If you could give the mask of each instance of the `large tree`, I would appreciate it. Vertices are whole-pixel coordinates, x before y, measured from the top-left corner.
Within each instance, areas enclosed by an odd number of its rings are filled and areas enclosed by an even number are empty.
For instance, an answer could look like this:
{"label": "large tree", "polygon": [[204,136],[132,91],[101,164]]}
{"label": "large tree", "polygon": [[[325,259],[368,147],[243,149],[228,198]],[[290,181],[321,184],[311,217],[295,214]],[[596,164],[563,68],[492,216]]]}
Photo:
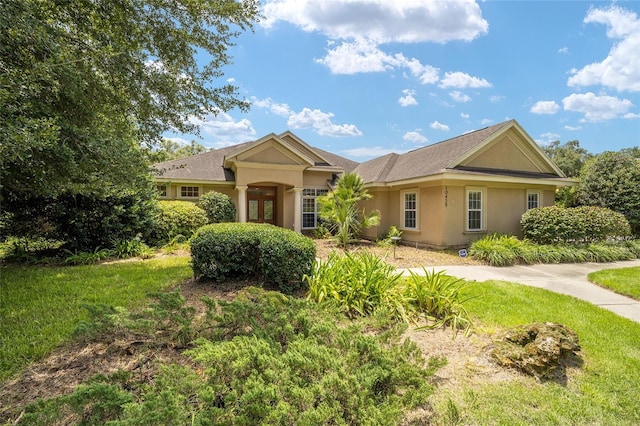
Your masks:
{"label": "large tree", "polygon": [[223,66],[230,62],[227,50],[240,32],[250,28],[258,16],[258,0],[0,0],[0,202],[4,211],[11,213],[12,206],[27,199],[76,194],[106,196],[149,183],[145,158],[141,153],[141,144],[151,145],[160,140],[162,132],[169,130],[198,133],[195,119],[235,108],[246,109],[249,105],[238,96],[236,88],[224,82],[219,84]]}
{"label": "large tree", "polygon": [[585,165],[581,174],[579,192],[579,199],[582,204],[609,208],[623,214],[629,221],[635,235],[640,237],[640,158],[635,158],[628,150],[619,152],[605,152],[596,156]]}
{"label": "large tree", "polygon": [[[543,148],[545,152],[554,162],[568,177],[577,178],[580,174],[581,170],[585,163],[592,155],[586,149],[582,148],[577,140],[572,140],[562,144],[558,141],[555,141]],[[577,188],[573,187],[561,187],[556,194],[556,203],[565,207],[574,207],[578,205],[578,195]]]}

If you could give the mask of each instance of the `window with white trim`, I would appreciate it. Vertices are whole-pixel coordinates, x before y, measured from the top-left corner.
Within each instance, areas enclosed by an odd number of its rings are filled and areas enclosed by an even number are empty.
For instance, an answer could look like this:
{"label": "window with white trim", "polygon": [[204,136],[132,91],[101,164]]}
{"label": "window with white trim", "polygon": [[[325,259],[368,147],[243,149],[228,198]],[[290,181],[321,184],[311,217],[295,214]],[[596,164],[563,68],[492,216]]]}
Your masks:
{"label": "window with white trim", "polygon": [[483,230],[484,192],[482,189],[467,189],[467,216],[466,225],[467,231],[478,231]]}
{"label": "window with white trim", "polygon": [[315,229],[318,225],[318,207],[317,198],[321,196],[326,196],[328,193],[328,189],[324,188],[305,188],[302,192],[302,229]]}
{"label": "window with white trim", "polygon": [[403,229],[418,229],[418,214],[418,197],[417,192],[403,192]]}
{"label": "window with white trim", "polygon": [[167,185],[156,185],[156,188],[160,197],[167,197]]}
{"label": "window with white trim", "polygon": [[196,198],[200,196],[200,191],[198,186],[181,186],[180,192],[180,196],[182,197],[189,198]]}
{"label": "window with white trim", "polygon": [[531,191],[527,191],[527,210],[540,207],[541,205],[541,196],[540,192]]}

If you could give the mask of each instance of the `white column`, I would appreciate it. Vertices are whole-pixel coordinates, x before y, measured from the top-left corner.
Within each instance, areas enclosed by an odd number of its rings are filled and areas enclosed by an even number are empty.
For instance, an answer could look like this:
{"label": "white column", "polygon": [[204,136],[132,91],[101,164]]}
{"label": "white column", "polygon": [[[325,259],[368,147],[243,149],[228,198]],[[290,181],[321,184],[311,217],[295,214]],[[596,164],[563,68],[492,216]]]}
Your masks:
{"label": "white column", "polygon": [[302,199],[301,195],[302,191],[302,188],[296,187],[293,189],[294,193],[294,231],[300,233],[302,228],[301,226],[302,222],[302,205],[301,207]]}
{"label": "white column", "polygon": [[243,223],[247,222],[246,211],[247,213],[246,196],[246,190],[249,188],[246,186],[236,186],[236,190],[238,191],[238,221]]}

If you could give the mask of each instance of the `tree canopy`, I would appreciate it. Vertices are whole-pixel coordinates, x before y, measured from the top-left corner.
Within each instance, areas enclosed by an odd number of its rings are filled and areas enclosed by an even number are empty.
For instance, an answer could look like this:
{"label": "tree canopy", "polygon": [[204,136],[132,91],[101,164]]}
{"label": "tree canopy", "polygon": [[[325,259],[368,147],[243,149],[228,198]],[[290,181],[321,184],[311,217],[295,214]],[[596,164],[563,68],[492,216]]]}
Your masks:
{"label": "tree canopy", "polygon": [[98,192],[133,184],[131,177],[145,173],[146,164],[139,148],[141,143],[154,144],[165,130],[198,133],[194,119],[236,108],[247,109],[249,104],[238,97],[236,88],[226,83],[215,85],[223,74],[221,68],[230,61],[227,50],[241,32],[251,28],[258,15],[258,1],[126,0],[67,1],[53,0],[0,0],[0,156],[1,201],[8,202],[30,196],[47,196],[71,192]]}
{"label": "tree canopy", "polygon": [[585,165],[580,176],[581,180],[579,188],[579,200],[581,204],[602,207],[606,207],[623,214],[628,220],[635,234],[640,236],[640,159],[632,156],[633,150],[628,151],[615,152],[607,151],[596,156]]}
{"label": "tree canopy", "polygon": [[579,141],[575,140],[571,140],[563,144],[559,141],[555,141],[544,147],[544,151],[565,174],[569,177],[578,177],[583,166],[588,159],[593,156],[585,149],[581,147]]}

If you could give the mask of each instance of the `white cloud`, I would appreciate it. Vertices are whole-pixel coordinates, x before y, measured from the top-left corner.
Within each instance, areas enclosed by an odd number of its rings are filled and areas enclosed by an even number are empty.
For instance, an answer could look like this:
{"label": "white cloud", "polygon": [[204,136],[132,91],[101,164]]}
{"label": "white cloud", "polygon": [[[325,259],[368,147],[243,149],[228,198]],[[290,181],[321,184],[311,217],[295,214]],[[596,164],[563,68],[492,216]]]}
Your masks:
{"label": "white cloud", "polygon": [[568,54],[569,52],[569,48],[567,47],[563,47],[558,50],[558,53],[563,54]]}
{"label": "white cloud", "polygon": [[428,139],[417,131],[409,131],[404,134],[402,138],[406,141],[418,144],[423,144],[429,141],[428,140]]}
{"label": "white cloud", "polygon": [[466,113],[460,113],[460,117],[464,119],[469,119],[470,115]]}
{"label": "white cloud", "polygon": [[395,151],[392,149],[380,146],[376,146],[374,147],[363,147],[355,148],[344,150],[341,153],[348,157],[353,158],[373,158],[383,156]]}
{"label": "white cloud", "polygon": [[259,99],[252,97],[251,102],[253,107],[265,109],[279,116],[286,117],[288,126],[295,129],[311,129],[318,134],[331,137],[356,136],[361,136],[362,132],[353,124],[336,125],[330,120],[334,117],[334,113],[325,113],[318,109],[303,108],[300,112],[296,112],[291,109],[288,104],[275,102],[271,98]]}
{"label": "white cloud", "polygon": [[262,99],[262,100],[252,97],[251,102],[252,106],[259,108],[266,109],[279,116],[288,117],[293,113],[288,105],[289,104],[275,102],[270,98]]}
{"label": "white cloud", "polygon": [[619,91],[625,91],[636,92],[640,91],[640,21],[636,13],[617,6],[612,6],[608,8],[591,9],[584,19],[584,23],[598,23],[607,25],[607,36],[611,39],[618,39],[609,52],[608,56],[600,62],[596,62],[588,65],[579,70],[571,70],[572,75],[567,82],[568,86],[582,86],[601,85],[613,88]]}
{"label": "white cloud", "polygon": [[537,144],[544,146],[548,145],[551,143],[557,140],[559,140],[560,136],[560,135],[554,133],[548,132],[540,135],[540,138],[534,140]]}
{"label": "white cloud", "polygon": [[487,80],[472,76],[466,73],[462,72],[446,72],[444,78],[440,81],[439,87],[444,88],[452,87],[459,88],[487,88],[493,86]]}
{"label": "white cloud", "polygon": [[446,125],[441,123],[436,120],[432,124],[431,122],[430,127],[437,130],[448,131],[449,131],[449,126]]}
{"label": "white cloud", "polygon": [[315,61],[328,67],[333,74],[353,74],[367,72],[382,72],[392,69],[401,64],[396,58],[380,50],[377,44],[371,41],[360,38],[352,42],[344,42],[340,45],[332,49],[329,49],[325,57]]}
{"label": "white cloud", "polygon": [[573,131],[577,131],[582,130],[582,126],[575,126],[565,125],[564,128],[566,130]]}
{"label": "white cloud", "polygon": [[478,4],[473,0],[428,1],[410,0],[395,2],[384,0],[333,0],[329,1],[305,0],[271,0],[264,3],[263,12],[265,18],[261,23],[264,27],[269,28],[279,21],[286,21],[308,32],[320,32],[333,39],[346,39],[365,38],[380,43],[399,42],[404,43],[423,42],[428,41],[442,43],[452,40],[472,40],[488,32],[488,22],[482,18],[482,12]]}
{"label": "white cloud", "polygon": [[190,121],[199,127],[203,137],[206,138],[206,136],[213,137],[215,146],[219,147],[231,145],[241,142],[245,142],[254,138],[256,133],[251,122],[247,119],[242,119],[236,122],[228,113],[222,113],[216,116],[210,115],[203,119],[198,119],[192,118]]}
{"label": "white cloud", "polygon": [[320,135],[333,137],[356,136],[361,136],[362,132],[353,124],[336,125],[330,120],[334,117],[334,113],[325,113],[318,109],[310,109],[305,107],[301,112],[289,115],[287,125],[294,129],[312,129]]}
{"label": "white cloud", "polygon": [[405,107],[414,105],[418,105],[418,103],[414,96],[417,92],[415,90],[405,89],[401,92],[406,96],[404,96],[398,99],[399,104],[403,107]]}
{"label": "white cloud", "polygon": [[449,95],[453,100],[457,102],[464,103],[471,101],[471,97],[459,91],[453,91],[449,93]]}
{"label": "white cloud", "polygon": [[583,113],[585,118],[581,121],[593,122],[597,122],[617,118],[626,114],[630,108],[634,106],[632,102],[626,99],[619,99],[619,98],[605,95],[599,96],[591,92],[581,94],[573,94],[563,99],[564,111],[573,111]]}
{"label": "white cloud", "polygon": [[554,101],[538,101],[531,107],[530,112],[536,114],[546,114],[550,115],[558,112],[560,108],[558,104]]}
{"label": "white cloud", "polygon": [[177,137],[163,137],[163,139],[166,139],[176,143],[181,146],[185,146],[190,145],[191,141],[183,138]]}
{"label": "white cloud", "polygon": [[490,96],[489,99],[491,103],[498,103],[505,99],[505,97],[504,96],[496,95],[492,95],[494,96]]}
{"label": "white cloud", "polygon": [[627,113],[623,115],[623,118],[628,119],[638,119],[640,118],[640,114],[634,113]]}
{"label": "white cloud", "polygon": [[480,125],[488,125],[494,122],[494,120],[490,119],[485,119],[487,118],[483,119],[482,119],[480,123],[482,124]]}

